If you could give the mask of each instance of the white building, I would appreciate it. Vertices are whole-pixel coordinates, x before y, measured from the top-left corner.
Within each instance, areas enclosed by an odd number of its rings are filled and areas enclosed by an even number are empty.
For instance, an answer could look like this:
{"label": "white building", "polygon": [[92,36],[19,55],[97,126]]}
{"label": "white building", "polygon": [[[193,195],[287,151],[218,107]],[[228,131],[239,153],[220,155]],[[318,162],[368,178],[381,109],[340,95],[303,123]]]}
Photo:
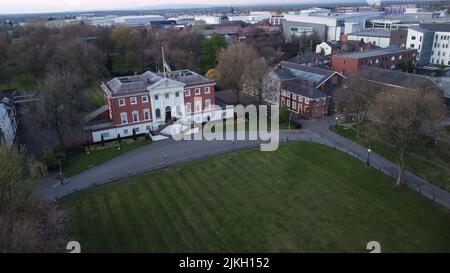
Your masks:
{"label": "white building", "polygon": [[210,25],[214,25],[221,24],[228,21],[228,18],[225,16],[215,16],[204,15],[200,16],[196,16],[195,18],[195,21],[202,21],[206,22],[206,24]]}
{"label": "white building", "polygon": [[0,143],[2,142],[8,146],[11,146],[14,142],[15,137],[17,129],[17,124],[15,116],[15,111],[13,103],[11,102],[9,98],[4,97],[0,102]]}
{"label": "white building", "polygon": [[407,48],[417,49],[418,53],[416,59],[418,65],[423,66],[428,64],[443,65],[450,66],[450,24],[423,24],[419,27],[412,27],[408,29],[408,33],[406,45]]}
{"label": "white building", "polygon": [[116,17],[114,20],[114,24],[117,25],[138,26],[143,26],[152,24],[152,22],[162,21],[166,21],[165,17],[158,15],[144,15],[140,16],[126,16]]}
{"label": "white building", "polygon": [[284,15],[280,14],[276,14],[272,15],[269,19],[269,23],[272,25],[281,25],[284,20],[285,20]]}
{"label": "white building", "polygon": [[332,54],[332,48],[329,43],[325,42],[321,42],[323,43],[317,45],[316,48],[316,53],[318,53],[319,54],[323,52],[325,56],[328,55]]}
{"label": "white building", "polygon": [[268,19],[272,16],[270,12],[252,12],[248,15],[237,15],[229,16],[229,20],[230,22],[235,21],[240,21],[244,22],[248,24],[254,24]]}
{"label": "white building", "polygon": [[284,14],[285,21],[283,23],[283,30],[287,40],[290,41],[290,35],[295,33],[291,29],[311,29],[319,34],[321,38],[327,41],[336,40],[340,40],[340,36],[343,34],[347,34],[356,30],[364,26],[366,20],[380,18],[383,16],[383,12],[359,12],[361,13],[327,14],[327,15],[311,13],[305,14]]}

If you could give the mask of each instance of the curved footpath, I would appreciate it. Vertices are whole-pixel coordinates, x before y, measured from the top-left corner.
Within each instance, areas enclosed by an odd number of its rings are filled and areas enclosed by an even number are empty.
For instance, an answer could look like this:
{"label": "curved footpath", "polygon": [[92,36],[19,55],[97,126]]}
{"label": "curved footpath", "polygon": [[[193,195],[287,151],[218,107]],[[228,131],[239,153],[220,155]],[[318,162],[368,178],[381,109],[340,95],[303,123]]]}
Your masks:
{"label": "curved footpath", "polygon": [[[250,148],[259,148],[261,141],[184,141],[177,141],[169,139],[136,149],[77,175],[67,179],[63,186],[56,178],[49,176],[42,179],[40,184],[42,193],[47,197],[54,200],[85,189],[165,167],[217,155]],[[318,120],[302,121],[303,133],[297,130],[290,132],[284,130],[280,132],[280,143],[288,141],[311,141],[329,146],[338,149],[362,160],[363,162],[367,162],[367,148],[356,143],[327,129],[334,119],[331,117]],[[405,183],[412,189],[450,209],[450,194],[419,177],[407,171]],[[397,173],[396,164],[373,152],[370,156],[370,165],[391,176],[395,177]]]}

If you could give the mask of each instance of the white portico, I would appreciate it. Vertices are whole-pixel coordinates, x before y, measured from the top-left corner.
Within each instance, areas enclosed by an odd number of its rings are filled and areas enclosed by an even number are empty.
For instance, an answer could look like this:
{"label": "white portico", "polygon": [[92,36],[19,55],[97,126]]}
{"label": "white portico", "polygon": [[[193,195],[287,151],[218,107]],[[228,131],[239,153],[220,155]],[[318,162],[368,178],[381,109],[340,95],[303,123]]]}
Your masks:
{"label": "white portico", "polygon": [[168,78],[163,78],[155,83],[147,87],[150,95],[152,110],[153,129],[157,129],[161,125],[165,124],[165,122],[174,118],[178,119],[182,119],[184,116],[185,107],[184,106],[184,90],[185,84]]}

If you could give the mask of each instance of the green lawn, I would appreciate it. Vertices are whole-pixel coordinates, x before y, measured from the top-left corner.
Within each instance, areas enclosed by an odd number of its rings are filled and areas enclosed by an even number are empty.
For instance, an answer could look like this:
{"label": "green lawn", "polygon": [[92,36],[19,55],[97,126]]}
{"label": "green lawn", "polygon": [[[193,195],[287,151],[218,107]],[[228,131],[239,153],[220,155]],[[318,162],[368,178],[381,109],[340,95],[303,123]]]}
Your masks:
{"label": "green lawn", "polygon": [[397,188],[392,187],[393,181],[382,173],[339,151],[315,143],[291,143],[281,145],[277,152],[263,152],[252,150],[197,161],[131,178],[78,193],[61,200],[61,206],[69,210],[71,218],[71,239],[79,241],[85,252],[298,252],[367,252],[366,243],[375,240],[381,242],[382,252],[450,252],[450,213],[439,205],[405,187]]}
{"label": "green lawn", "polygon": [[[408,170],[440,187],[445,190],[450,191],[450,172],[444,168],[438,166],[430,162],[433,162],[450,170],[450,158],[447,158],[448,152],[442,150],[446,148],[433,145],[427,145],[426,140],[423,140],[421,144],[414,146],[412,152],[416,155],[420,156],[420,158],[409,155],[406,158],[406,165]],[[364,146],[369,148],[388,159],[395,162],[394,154],[390,146],[384,143],[382,143],[361,134],[358,139],[356,131],[353,127],[339,125],[337,126],[332,126],[332,130]],[[421,158],[428,159],[423,161]]]}
{"label": "green lawn", "polygon": [[122,140],[119,152],[116,147],[119,143],[117,142],[108,143],[100,150],[101,145],[96,145],[100,148],[96,150],[90,150],[89,155],[85,152],[81,152],[72,154],[69,154],[67,161],[64,165],[63,170],[65,177],[69,177],[75,175],[95,166],[117,157],[119,155],[140,147],[144,145],[149,144],[149,141],[142,137],[135,141],[131,139]]}
{"label": "green lawn", "polygon": [[32,90],[36,88],[33,75],[31,73],[15,72],[14,71],[14,76],[11,81],[11,84],[9,85],[5,83],[0,83],[0,90],[11,89]]}

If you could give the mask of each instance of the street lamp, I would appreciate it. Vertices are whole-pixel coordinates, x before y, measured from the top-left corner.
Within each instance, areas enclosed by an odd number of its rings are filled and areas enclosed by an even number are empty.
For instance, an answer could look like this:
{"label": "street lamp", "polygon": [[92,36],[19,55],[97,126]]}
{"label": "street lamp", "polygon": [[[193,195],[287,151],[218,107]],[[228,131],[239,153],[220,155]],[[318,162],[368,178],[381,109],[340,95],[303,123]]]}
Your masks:
{"label": "street lamp", "polygon": [[367,165],[370,165],[370,157],[371,149],[368,149],[368,153],[367,162],[366,161]]}
{"label": "street lamp", "polygon": [[340,118],[336,117],[335,117],[335,127],[337,130],[338,120]]}

